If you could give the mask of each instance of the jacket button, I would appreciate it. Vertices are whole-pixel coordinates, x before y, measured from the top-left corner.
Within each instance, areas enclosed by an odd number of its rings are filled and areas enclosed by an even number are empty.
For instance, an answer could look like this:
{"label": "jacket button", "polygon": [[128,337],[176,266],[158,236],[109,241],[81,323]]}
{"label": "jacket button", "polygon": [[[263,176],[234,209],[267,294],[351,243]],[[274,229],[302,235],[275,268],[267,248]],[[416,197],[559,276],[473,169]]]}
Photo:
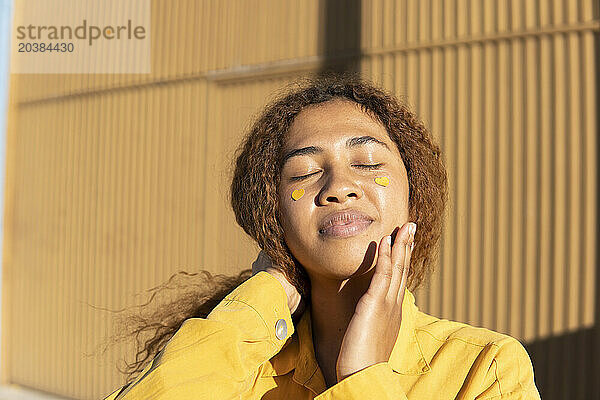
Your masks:
{"label": "jacket button", "polygon": [[275,329],[275,333],[277,338],[281,340],[285,339],[285,338],[287,334],[287,325],[285,320],[283,319],[279,319],[276,324]]}

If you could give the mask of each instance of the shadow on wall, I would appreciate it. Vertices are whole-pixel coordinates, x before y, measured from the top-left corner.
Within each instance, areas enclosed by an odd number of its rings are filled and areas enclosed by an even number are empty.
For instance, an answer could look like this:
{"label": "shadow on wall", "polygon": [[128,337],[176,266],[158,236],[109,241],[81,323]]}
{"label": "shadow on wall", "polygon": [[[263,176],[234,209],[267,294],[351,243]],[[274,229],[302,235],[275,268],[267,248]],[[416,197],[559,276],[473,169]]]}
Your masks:
{"label": "shadow on wall", "polygon": [[323,38],[323,53],[325,57],[324,65],[320,72],[321,74],[329,72],[360,72],[361,44],[361,0],[330,0],[325,2],[325,8],[324,19],[321,24],[320,29],[323,34],[319,36]]}
{"label": "shadow on wall", "polygon": [[600,387],[598,377],[599,365],[598,352],[600,347],[598,341],[599,336],[598,324],[592,328],[581,330],[567,334],[538,341],[525,345],[534,366],[536,384],[543,400],[585,400],[600,399]]}
{"label": "shadow on wall", "polygon": [[[596,255],[595,310],[595,324],[592,328],[580,330],[567,334],[533,342],[525,346],[531,357],[535,372],[537,385],[542,399],[547,400],[569,399],[574,400],[600,400],[600,258],[597,253],[600,248],[600,242],[597,228],[600,224],[600,213],[596,212]],[[600,77],[600,33],[596,32],[594,36],[596,71],[596,77]],[[596,102],[600,97],[600,79],[596,78]],[[600,134],[600,113],[597,113],[596,126]],[[600,154],[600,140],[596,140],[596,154]],[[596,188],[600,188],[600,175],[597,175]],[[600,170],[600,158],[597,158],[599,165],[596,170]],[[597,210],[600,209],[600,201],[597,205]],[[600,12],[596,9],[596,18]]]}

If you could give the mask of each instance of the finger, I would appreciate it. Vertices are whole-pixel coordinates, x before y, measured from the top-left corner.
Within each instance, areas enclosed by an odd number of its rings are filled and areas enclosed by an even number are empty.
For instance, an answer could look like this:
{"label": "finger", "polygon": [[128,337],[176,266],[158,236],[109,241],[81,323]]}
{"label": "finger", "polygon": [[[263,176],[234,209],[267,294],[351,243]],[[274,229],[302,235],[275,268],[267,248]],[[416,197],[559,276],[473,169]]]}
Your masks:
{"label": "finger", "polygon": [[374,274],[367,292],[371,296],[375,298],[381,298],[385,297],[388,291],[393,272],[391,262],[391,236],[386,236],[381,239],[379,246],[376,265]]}
{"label": "finger", "polygon": [[401,305],[403,301],[404,296],[408,278],[408,274],[410,270],[412,252],[414,248],[414,235],[411,235],[410,242],[407,247],[404,262],[404,267],[402,273],[402,278],[398,294],[397,303]]}
{"label": "finger", "polygon": [[392,300],[396,300],[398,296],[398,292],[400,289],[405,263],[406,254],[410,252],[410,239],[411,237],[410,228],[412,224],[404,224],[402,228],[397,234],[396,240],[392,249],[392,267],[394,271],[389,290],[388,297]]}

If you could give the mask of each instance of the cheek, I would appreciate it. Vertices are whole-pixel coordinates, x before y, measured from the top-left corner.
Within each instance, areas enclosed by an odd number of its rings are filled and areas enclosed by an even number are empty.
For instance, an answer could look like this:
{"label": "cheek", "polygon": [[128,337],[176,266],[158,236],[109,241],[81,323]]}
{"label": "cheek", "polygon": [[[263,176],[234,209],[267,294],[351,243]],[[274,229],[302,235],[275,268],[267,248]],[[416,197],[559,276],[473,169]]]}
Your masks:
{"label": "cheek", "polygon": [[303,208],[302,202],[303,198],[298,201],[292,201],[291,196],[289,201],[284,201],[285,214],[282,219],[283,237],[292,254],[297,257],[301,257],[306,248],[311,241],[308,233],[310,230],[308,212],[305,204]]}
{"label": "cheek", "polygon": [[386,175],[381,175],[382,179],[376,178],[374,180],[374,191],[375,201],[380,204],[381,212],[386,216],[395,215],[404,218],[408,212],[408,187],[407,182],[402,182],[401,177]]}
{"label": "cheek", "polygon": [[295,233],[300,225],[302,225],[303,219],[303,215],[306,215],[306,202],[308,198],[306,193],[291,191],[296,199],[295,201],[288,192],[286,198],[280,200],[282,215],[282,223],[287,236]]}

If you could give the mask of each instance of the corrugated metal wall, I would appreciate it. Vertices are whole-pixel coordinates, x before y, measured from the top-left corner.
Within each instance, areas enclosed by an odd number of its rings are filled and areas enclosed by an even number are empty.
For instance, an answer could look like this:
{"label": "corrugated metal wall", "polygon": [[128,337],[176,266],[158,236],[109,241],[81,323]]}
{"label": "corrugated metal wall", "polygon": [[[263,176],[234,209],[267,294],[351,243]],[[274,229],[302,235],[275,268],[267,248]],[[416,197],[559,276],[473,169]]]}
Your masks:
{"label": "corrugated metal wall", "polygon": [[[448,168],[451,198],[438,269],[429,287],[417,292],[417,303],[425,312],[505,332],[529,343],[588,329],[595,324],[597,164],[597,90],[594,34],[599,30],[598,9],[594,0],[534,1],[435,0],[415,1],[322,1],[233,0],[221,1],[152,1],[152,75],[13,75],[7,156],[3,296],[3,380],[74,398],[98,398],[123,383],[113,363],[129,349],[118,347],[102,358],[93,353],[110,328],[112,315],[90,306],[118,309],[136,302],[133,295],[163,282],[177,270],[231,273],[249,267],[257,251],[245,237],[227,206],[228,167],[244,127],[275,90],[299,76],[331,64],[358,65],[363,72],[407,100],[425,120],[441,144]],[[538,385],[545,399],[555,392],[547,365],[538,365],[534,356]],[[580,388],[580,399],[591,393]]]}

